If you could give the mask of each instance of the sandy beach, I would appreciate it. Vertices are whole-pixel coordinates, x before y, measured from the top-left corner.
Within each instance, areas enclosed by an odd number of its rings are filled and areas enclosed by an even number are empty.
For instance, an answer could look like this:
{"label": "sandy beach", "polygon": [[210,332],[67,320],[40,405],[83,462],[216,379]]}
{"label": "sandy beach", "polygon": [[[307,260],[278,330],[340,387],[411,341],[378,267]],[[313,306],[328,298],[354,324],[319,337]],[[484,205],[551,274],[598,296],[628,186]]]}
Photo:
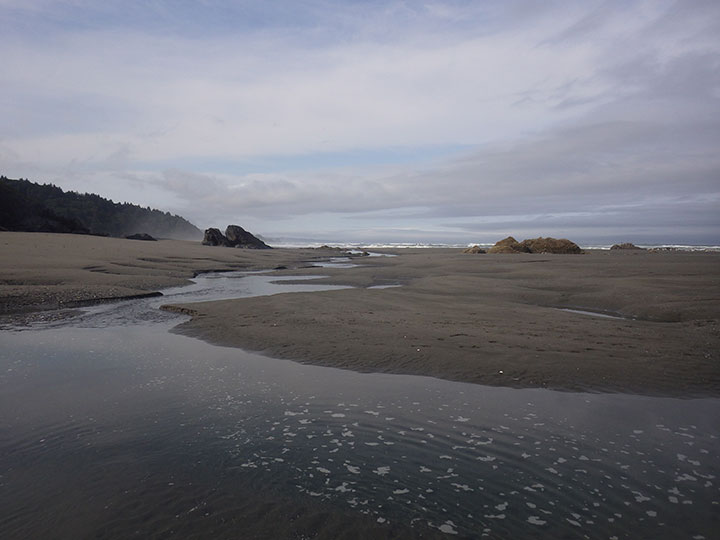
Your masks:
{"label": "sandy beach", "polygon": [[264,270],[282,266],[296,266],[327,258],[337,253],[333,250],[298,249],[248,250],[204,246],[199,242],[172,240],[142,241],[84,235],[8,232],[0,232],[0,316],[11,314],[16,320],[19,314],[70,308],[101,302],[156,294],[159,289],[190,284],[189,279],[203,272],[241,270]]}
{"label": "sandy beach", "polygon": [[[504,255],[466,254],[451,249],[393,250],[394,257],[357,257],[355,268],[322,268],[309,266],[336,254],[333,250],[285,249],[255,251],[203,246],[198,243],[175,241],[146,242],[86,236],[1,232],[0,237],[0,310],[5,322],[52,315],[43,310],[61,310],[110,299],[157,293],[159,289],[183,284],[196,273],[212,270],[275,269],[278,276],[327,276],[313,282],[348,285],[350,289],[211,302],[169,307],[194,316],[174,330],[221,345],[259,351],[269,356],[360,371],[415,374],[481,384],[520,387],[540,387],[576,391],[621,392],[684,397],[720,395],[720,253],[591,251],[581,255]],[[565,310],[591,311],[614,318]]]}

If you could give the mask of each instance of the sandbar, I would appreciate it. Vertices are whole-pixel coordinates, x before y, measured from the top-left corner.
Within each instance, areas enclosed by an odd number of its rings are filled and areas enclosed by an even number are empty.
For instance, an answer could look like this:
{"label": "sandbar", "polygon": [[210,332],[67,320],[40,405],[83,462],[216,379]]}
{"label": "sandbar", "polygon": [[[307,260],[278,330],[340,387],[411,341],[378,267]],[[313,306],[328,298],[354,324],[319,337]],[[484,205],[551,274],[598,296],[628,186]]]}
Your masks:
{"label": "sandbar", "polygon": [[359,371],[420,375],[478,384],[577,391],[633,393],[686,398],[720,396],[720,252],[588,251],[582,255],[513,254],[465,254],[453,249],[417,249],[385,250],[393,257],[357,257],[353,268],[314,268],[313,263],[337,254],[333,250],[285,249],[256,251],[203,246],[198,243],[175,241],[148,242],[83,236],[4,232],[0,234],[0,304],[5,317],[14,320],[42,310],[149,293],[185,282],[199,272],[211,270],[274,269],[277,276],[327,276],[312,282],[345,285],[353,288],[168,306],[193,317],[173,330],[220,345],[243,348],[277,358]]}

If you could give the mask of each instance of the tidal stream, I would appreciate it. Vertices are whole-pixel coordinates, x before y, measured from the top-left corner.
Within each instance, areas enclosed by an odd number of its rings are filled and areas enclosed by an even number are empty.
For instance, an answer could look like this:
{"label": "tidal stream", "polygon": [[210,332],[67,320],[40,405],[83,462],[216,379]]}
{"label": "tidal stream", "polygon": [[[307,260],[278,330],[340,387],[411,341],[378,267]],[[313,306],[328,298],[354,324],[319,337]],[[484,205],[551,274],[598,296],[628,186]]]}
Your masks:
{"label": "tidal stream", "polygon": [[[373,523],[468,538],[716,538],[720,527],[720,400],[664,398],[497,388],[412,376],[364,374],[273,359],[236,349],[218,347],[168,331],[186,318],[157,309],[161,304],[324,289],[328,286],[271,283],[279,278],[261,274],[233,273],[201,276],[193,286],[165,291],[166,296],[93,307],[71,320],[0,332],[0,538],[245,538],[233,512],[252,512],[252,493],[266,493],[372,519]],[[243,504],[232,495],[243,493]]]}

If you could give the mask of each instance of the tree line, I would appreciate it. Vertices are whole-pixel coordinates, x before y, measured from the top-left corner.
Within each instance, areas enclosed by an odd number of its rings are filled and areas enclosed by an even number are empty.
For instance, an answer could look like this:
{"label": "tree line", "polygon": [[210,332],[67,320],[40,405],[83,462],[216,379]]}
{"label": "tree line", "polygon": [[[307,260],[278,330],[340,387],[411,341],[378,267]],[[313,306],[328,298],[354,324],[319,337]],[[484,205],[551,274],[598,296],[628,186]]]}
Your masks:
{"label": "tree line", "polygon": [[147,233],[157,238],[202,239],[202,231],[180,216],[158,210],[127,203],[117,203],[94,194],[65,191],[52,184],[38,184],[25,179],[14,180],[0,175],[0,230],[18,231],[75,233],[122,237],[138,233]]}

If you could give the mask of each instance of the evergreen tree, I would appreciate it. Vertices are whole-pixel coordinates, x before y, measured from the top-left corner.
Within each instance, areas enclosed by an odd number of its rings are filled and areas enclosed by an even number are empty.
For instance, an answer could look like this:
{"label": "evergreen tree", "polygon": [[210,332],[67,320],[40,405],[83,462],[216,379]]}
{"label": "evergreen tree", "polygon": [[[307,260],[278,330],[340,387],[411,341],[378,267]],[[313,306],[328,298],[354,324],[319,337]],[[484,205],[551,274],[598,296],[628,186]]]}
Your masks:
{"label": "evergreen tree", "polygon": [[78,233],[122,237],[137,233],[146,233],[159,238],[199,239],[203,236],[200,230],[182,217],[157,210],[127,203],[117,203],[94,194],[81,194],[71,191],[65,192],[60,188],[51,184],[38,184],[23,179],[13,180],[1,175],[0,180],[0,230],[42,232]]}

